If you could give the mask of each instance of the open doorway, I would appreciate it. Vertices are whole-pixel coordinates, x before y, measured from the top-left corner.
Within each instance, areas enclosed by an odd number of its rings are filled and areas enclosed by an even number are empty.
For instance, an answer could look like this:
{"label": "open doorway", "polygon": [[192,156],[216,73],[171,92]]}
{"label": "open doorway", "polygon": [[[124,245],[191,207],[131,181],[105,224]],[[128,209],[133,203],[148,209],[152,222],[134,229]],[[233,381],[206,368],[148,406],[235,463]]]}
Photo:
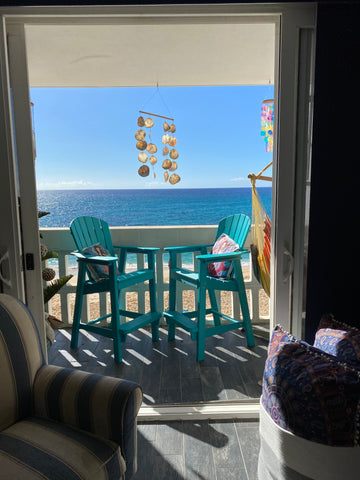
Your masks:
{"label": "open doorway", "polygon": [[[276,261],[272,268],[272,277],[273,287],[272,296],[275,300],[272,309],[273,318],[280,313],[285,320],[285,324],[289,321],[291,314],[291,299],[293,295],[291,284],[292,272],[284,272],[284,248],[292,254],[292,235],[294,220],[294,209],[288,207],[294,205],[294,196],[293,183],[288,183],[289,178],[294,179],[296,150],[292,141],[296,136],[296,122],[294,118],[297,102],[297,85],[294,74],[298,67],[297,58],[294,52],[298,50],[298,37],[292,15],[295,12],[290,12],[284,7],[284,12],[280,13],[272,8],[268,9],[264,24],[271,23],[277,26],[275,38],[276,62],[275,74],[278,78],[278,86],[275,92],[275,99],[283,98],[283,102],[276,102],[276,112],[279,123],[278,125],[276,145],[277,165],[274,174],[274,184],[277,197],[272,201],[276,231],[272,245],[273,257]],[[235,17],[238,24],[241,11],[232,12],[232,6],[224,18],[223,12],[218,12],[218,17],[201,17],[201,21],[210,24],[215,24],[221,19],[220,23],[228,25],[230,17],[233,13],[232,22]],[[182,18],[184,13],[176,18],[176,23],[188,22],[190,17],[190,23],[199,22],[198,13],[195,14],[196,19],[187,13],[186,19]],[[286,69],[280,69],[279,54],[287,65]],[[264,21],[263,12],[256,8],[257,12],[260,16],[255,20]],[[280,25],[282,21],[282,35],[288,34],[286,46],[285,45],[285,38],[280,36]],[[284,207],[284,200],[287,206],[285,215],[277,215]],[[246,22],[252,23],[247,16]],[[153,21],[147,18],[145,23]],[[168,21],[162,17],[162,23]],[[129,22],[129,18],[121,21]],[[26,42],[26,34],[22,40]],[[308,27],[308,17],[305,25]],[[95,21],[101,23],[101,18]]]}

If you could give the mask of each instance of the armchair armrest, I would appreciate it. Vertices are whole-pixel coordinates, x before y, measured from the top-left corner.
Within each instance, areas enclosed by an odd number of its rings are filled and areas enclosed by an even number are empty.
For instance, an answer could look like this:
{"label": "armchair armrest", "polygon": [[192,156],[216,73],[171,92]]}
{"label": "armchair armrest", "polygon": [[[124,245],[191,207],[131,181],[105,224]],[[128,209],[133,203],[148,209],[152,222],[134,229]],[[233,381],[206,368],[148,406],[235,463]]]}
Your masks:
{"label": "armchair armrest", "polygon": [[34,408],[35,415],[61,422],[113,441],[119,444],[128,467],[135,461],[136,443],[136,419],[142,400],[142,389],[137,383],[120,379],[52,365],[45,365],[39,369],[36,375],[33,388]]}

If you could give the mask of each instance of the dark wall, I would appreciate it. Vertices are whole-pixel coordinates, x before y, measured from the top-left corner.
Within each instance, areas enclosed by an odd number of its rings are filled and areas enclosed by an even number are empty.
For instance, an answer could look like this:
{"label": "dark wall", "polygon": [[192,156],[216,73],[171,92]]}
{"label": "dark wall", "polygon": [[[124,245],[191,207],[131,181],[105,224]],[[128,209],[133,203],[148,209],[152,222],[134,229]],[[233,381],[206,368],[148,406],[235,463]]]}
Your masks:
{"label": "dark wall", "polygon": [[338,320],[351,324],[360,326],[360,316],[357,311],[360,298],[360,257],[359,250],[360,238],[359,231],[360,221],[358,213],[360,201],[359,193],[360,187],[360,79],[358,68],[360,60],[360,5],[356,3],[340,3],[330,5],[320,4],[318,10],[314,112],[311,199],[307,291],[306,340],[312,341],[316,327],[322,314],[332,312]]}

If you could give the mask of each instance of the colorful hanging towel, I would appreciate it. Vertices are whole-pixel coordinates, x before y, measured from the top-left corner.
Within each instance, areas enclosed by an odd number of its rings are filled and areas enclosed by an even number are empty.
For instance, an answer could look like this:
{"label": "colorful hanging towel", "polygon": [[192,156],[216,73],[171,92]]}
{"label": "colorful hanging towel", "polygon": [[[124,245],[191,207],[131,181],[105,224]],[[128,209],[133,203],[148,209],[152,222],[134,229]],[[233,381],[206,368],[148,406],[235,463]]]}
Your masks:
{"label": "colorful hanging towel", "polygon": [[270,296],[270,259],[271,249],[270,245],[271,237],[271,222],[264,208],[255,185],[256,180],[256,176],[250,176],[252,187],[252,222],[254,226],[252,236],[252,241],[250,248],[254,275],[262,286],[267,295]]}
{"label": "colorful hanging towel", "polygon": [[264,139],[265,143],[266,152],[273,152],[273,139],[274,117],[274,104],[272,100],[267,100],[263,102],[261,113],[261,135]]}

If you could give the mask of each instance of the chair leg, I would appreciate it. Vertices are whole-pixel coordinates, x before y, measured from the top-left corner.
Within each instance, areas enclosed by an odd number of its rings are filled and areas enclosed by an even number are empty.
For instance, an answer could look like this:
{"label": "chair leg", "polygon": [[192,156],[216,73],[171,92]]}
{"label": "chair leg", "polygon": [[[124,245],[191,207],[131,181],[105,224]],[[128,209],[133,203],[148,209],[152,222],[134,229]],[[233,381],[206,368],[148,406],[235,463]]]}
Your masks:
{"label": "chair leg", "polygon": [[235,264],[235,271],[236,277],[238,281],[238,290],[239,298],[243,319],[243,323],[248,347],[252,347],[255,345],[255,341],[251,322],[249,309],[247,299],[244,281],[241,266],[238,262],[234,262]]}
{"label": "chair leg", "polygon": [[71,342],[70,344],[71,348],[77,348],[78,346],[79,331],[81,316],[83,300],[83,287],[85,279],[85,269],[83,264],[79,261],[78,270],[78,279],[76,291],[76,295],[74,312],[72,329]]}
{"label": "chair leg", "polygon": [[[174,257],[170,252],[170,264],[169,295],[169,311],[176,311],[176,279],[172,275],[172,268],[176,268],[176,256]],[[171,341],[175,339],[175,323],[172,321],[168,321],[168,340]]]}
{"label": "chair leg", "polygon": [[200,284],[198,290],[198,321],[197,344],[197,361],[202,361],[205,357],[205,343],[206,313],[206,283],[205,276],[206,274],[204,268],[207,265],[200,264]]}
{"label": "chair leg", "polygon": [[243,316],[244,325],[246,340],[247,338],[247,343],[248,347],[252,347],[255,345],[255,341],[250,317],[248,305],[246,297],[246,293],[240,294],[239,292],[240,303]]}
{"label": "chair leg", "polygon": [[[157,308],[156,289],[155,280],[150,278],[149,283],[149,290],[150,302],[151,312],[157,312]],[[152,332],[152,338],[153,342],[158,341],[159,341],[159,323],[160,319],[155,322],[152,322],[151,326]]]}
{"label": "chair leg", "polygon": [[214,324],[217,326],[221,325],[221,318],[216,312],[220,311],[219,310],[218,303],[216,297],[216,293],[214,290],[210,289],[208,290],[210,302],[212,310],[213,310]]}
{"label": "chair leg", "polygon": [[111,326],[113,337],[113,341],[114,359],[116,363],[122,363],[122,352],[120,330],[120,324],[119,301],[119,293],[117,288],[116,271],[116,265],[114,262],[110,267],[109,275],[111,283],[110,297],[111,309]]}
{"label": "chair leg", "polygon": [[[149,281],[149,289],[150,309],[153,313],[157,312],[157,296],[156,292],[155,271],[155,254],[153,253],[148,255],[148,265],[153,271],[153,277]],[[157,322],[152,322],[151,326],[152,332],[152,338],[153,342],[159,341],[159,324],[160,318]]]}

